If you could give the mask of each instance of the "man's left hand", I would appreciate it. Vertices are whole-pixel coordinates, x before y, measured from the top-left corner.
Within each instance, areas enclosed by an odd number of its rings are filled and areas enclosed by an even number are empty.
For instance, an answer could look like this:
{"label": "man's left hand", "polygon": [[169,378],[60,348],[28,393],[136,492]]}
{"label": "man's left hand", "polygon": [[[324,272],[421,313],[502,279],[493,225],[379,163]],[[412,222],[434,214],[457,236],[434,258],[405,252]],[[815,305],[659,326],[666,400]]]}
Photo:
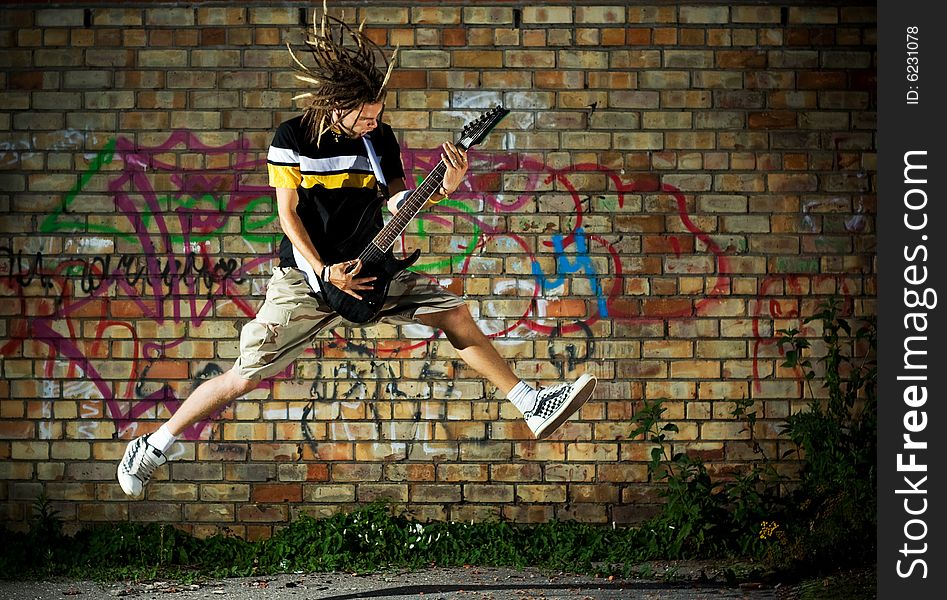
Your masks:
{"label": "man's left hand", "polygon": [[451,142],[447,142],[441,145],[443,150],[442,158],[446,166],[446,169],[443,180],[442,188],[448,195],[454,192],[459,187],[463,180],[467,171],[468,167],[466,152],[459,149]]}

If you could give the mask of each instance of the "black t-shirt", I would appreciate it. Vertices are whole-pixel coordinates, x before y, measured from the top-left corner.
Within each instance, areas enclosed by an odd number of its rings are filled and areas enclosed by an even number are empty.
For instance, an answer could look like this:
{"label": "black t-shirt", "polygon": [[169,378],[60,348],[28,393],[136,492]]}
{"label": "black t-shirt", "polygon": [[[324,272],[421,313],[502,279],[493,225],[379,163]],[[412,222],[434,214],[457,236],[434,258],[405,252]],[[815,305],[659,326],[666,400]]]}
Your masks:
{"label": "black t-shirt", "polygon": [[[372,217],[375,223],[375,234],[383,225],[375,176],[371,166],[363,140],[327,132],[323,135],[318,148],[299,116],[282,123],[277,130],[268,152],[267,162],[270,185],[275,188],[297,189],[299,199],[297,211],[314,245],[319,252],[336,247],[351,236],[367,208],[373,206],[378,209]],[[390,127],[383,122],[368,135],[387,181],[404,177],[399,145]],[[285,234],[280,245],[280,267],[295,267],[291,243]]]}

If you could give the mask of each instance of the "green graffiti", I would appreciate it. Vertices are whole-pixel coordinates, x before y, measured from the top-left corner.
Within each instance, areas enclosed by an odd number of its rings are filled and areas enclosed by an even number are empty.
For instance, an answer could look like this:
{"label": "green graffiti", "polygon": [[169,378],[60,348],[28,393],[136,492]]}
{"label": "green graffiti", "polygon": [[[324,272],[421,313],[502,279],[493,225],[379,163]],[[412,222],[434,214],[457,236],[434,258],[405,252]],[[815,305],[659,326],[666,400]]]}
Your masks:
{"label": "green graffiti", "polygon": [[60,217],[65,214],[69,207],[91,179],[95,175],[106,165],[113,161],[117,142],[117,138],[111,138],[103,148],[96,155],[85,172],[81,175],[77,183],[64,197],[60,208],[54,213],[48,216],[40,225],[40,231],[44,233],[51,233],[59,231],[76,230],[93,231],[107,233],[113,233],[129,240],[132,236],[118,232],[114,228],[102,225],[88,224],[82,221],[59,221]]}
{"label": "green graffiti", "polygon": [[[112,235],[127,242],[140,242],[139,232],[131,233],[122,232],[113,226],[90,223],[67,216],[71,206],[83,191],[91,179],[107,165],[114,161],[117,138],[111,138],[96,155],[75,186],[65,195],[59,208],[43,220],[40,226],[41,233],[51,233],[65,231],[79,231],[85,233],[100,233]],[[279,218],[273,207],[273,198],[267,195],[256,198],[249,202],[241,215],[241,235],[250,243],[277,243],[282,234],[261,232]],[[203,204],[221,213],[227,213],[226,200],[208,194],[197,196],[165,196],[157,199],[159,203],[175,208],[193,209]],[[189,242],[207,242],[220,234],[220,227],[212,231],[190,231],[187,236],[179,233],[169,235],[169,242],[183,244],[186,237]],[[146,203],[141,210],[141,228],[147,232],[160,217]],[[261,204],[270,207],[271,211],[258,214],[254,212]]]}
{"label": "green graffiti", "polygon": [[781,273],[819,273],[820,261],[816,258],[792,257],[779,257],[776,261],[776,272]]}
{"label": "green graffiti", "polygon": [[[482,230],[476,220],[472,220],[474,229],[470,242],[467,245],[465,250],[461,254],[450,257],[446,259],[427,263],[416,264],[409,268],[410,271],[430,272],[435,269],[450,268],[465,261],[474,251],[479,244],[482,237]],[[474,210],[463,203],[459,201],[445,199],[439,203],[442,206],[446,206],[458,209],[469,214],[474,214]]]}
{"label": "green graffiti", "polygon": [[[256,234],[252,232],[265,228],[278,219],[278,212],[273,209],[273,200],[272,196],[262,196],[250,202],[245,209],[241,222],[241,233],[246,241],[257,243],[278,243],[283,236],[282,232]],[[270,214],[262,213],[267,216],[258,216],[253,213],[254,209],[261,204],[265,204],[271,207]]]}
{"label": "green graffiti", "polygon": [[602,210],[609,212],[614,212],[618,210],[618,198],[614,196],[600,196],[600,205]]}

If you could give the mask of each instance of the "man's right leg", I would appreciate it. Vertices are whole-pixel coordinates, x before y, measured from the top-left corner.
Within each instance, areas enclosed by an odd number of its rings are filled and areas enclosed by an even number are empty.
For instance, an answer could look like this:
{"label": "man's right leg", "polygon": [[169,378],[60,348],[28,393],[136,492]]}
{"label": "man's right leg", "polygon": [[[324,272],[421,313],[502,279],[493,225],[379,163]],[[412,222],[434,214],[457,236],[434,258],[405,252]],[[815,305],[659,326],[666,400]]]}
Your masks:
{"label": "man's right leg", "polygon": [[[185,400],[171,418],[163,427],[167,432],[160,432],[162,436],[171,435],[171,442],[190,426],[206,418],[233,400],[255,389],[259,382],[246,379],[240,376],[235,367],[225,373],[204,382]],[[167,461],[165,454],[167,447],[158,447],[153,443],[149,443],[149,436],[142,436],[130,442],[118,467],[117,476],[122,489],[127,495],[137,498],[141,496],[145,485],[149,482],[153,471]],[[171,444],[158,444],[158,446],[167,446]]]}
{"label": "man's right leg", "polygon": [[208,417],[226,404],[256,388],[259,382],[246,379],[240,376],[236,369],[232,368],[228,371],[201,384],[181,405],[171,418],[166,422],[166,426],[171,434],[178,438],[185,429]]}
{"label": "man's right leg", "polygon": [[285,368],[311,344],[311,340],[319,331],[335,325],[340,319],[323,301],[313,298],[300,270],[277,267],[269,283],[265,300],[256,317],[242,328],[240,338],[240,356],[231,370],[200,385],[182,404],[168,422],[154,434],[140,437],[129,443],[124,456],[117,469],[117,475],[122,488],[129,496],[140,497],[154,470],[168,460],[164,453],[182,432],[192,425],[208,417],[224,405],[255,388],[259,381],[274,376]]}

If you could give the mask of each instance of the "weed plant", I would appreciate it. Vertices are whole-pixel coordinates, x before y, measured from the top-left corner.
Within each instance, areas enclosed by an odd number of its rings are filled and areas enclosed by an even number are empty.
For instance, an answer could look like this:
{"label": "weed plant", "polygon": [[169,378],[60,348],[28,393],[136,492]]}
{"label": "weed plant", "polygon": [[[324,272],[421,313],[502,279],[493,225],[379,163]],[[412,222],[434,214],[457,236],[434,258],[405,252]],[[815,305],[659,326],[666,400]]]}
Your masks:
{"label": "weed plant", "polygon": [[[818,312],[802,324],[819,323],[825,354],[812,361],[810,341],[796,329],[778,330],[778,341],[785,354],[784,368],[797,369],[803,378],[809,402],[807,409],[788,416],[779,434],[792,443],[781,459],[797,458],[801,468],[796,482],[780,474],[754,438],[757,416],[750,399],[735,400],[731,415],[744,422],[758,460],[735,478],[714,480],[701,459],[683,452],[671,453],[671,434],[678,433],[678,426],[664,419],[663,401],[646,402],[635,416],[636,428],[633,433],[654,444],[648,471],[653,480],[667,483],[662,492],[666,502],[661,513],[641,528],[652,533],[648,541],[652,554],[669,559],[728,557],[754,558],[771,568],[803,575],[835,572],[842,568],[874,564],[876,521],[877,341],[875,319],[865,319],[853,330],[852,324],[841,316],[842,304],[834,299],[823,304]],[[822,374],[820,394],[812,387]]]}

